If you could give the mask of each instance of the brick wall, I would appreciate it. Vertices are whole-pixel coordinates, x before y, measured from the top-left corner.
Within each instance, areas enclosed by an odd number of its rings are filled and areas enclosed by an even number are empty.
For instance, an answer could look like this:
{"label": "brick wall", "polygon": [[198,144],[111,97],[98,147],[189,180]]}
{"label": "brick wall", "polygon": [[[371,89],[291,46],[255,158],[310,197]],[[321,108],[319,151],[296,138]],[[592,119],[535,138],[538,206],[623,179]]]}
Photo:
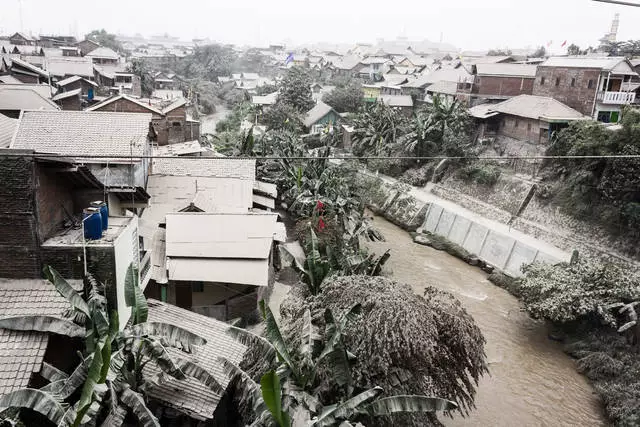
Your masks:
{"label": "brick wall", "polygon": [[476,84],[474,85],[472,93],[480,95],[509,96],[517,96],[523,94],[532,95],[535,78],[510,77],[488,76],[476,76]]}
{"label": "brick wall", "polygon": [[82,102],[79,96],[72,96],[74,97],[67,98],[57,101],[57,103],[63,110],[70,111],[82,111]]}
{"label": "brick wall", "polygon": [[[123,112],[140,113],[150,113],[151,111],[143,106],[129,100],[125,99],[119,99],[119,100],[112,102],[97,109],[95,111]],[[162,119],[162,116],[152,112],[154,120]]]}
{"label": "brick wall", "polygon": [[16,157],[0,157],[0,208],[0,277],[13,278],[21,278],[40,277],[40,267],[38,249],[38,242],[35,199],[33,189],[36,180],[34,163],[32,159]]}
{"label": "brick wall", "polygon": [[[600,74],[600,69],[591,69],[560,67],[547,67],[539,66],[537,72],[533,90],[533,95],[544,96],[551,97],[586,115],[591,116]],[[589,88],[590,82],[591,80],[591,88]]]}
{"label": "brick wall", "polygon": [[500,123],[498,134],[523,141],[540,142],[545,143],[547,140],[547,132],[543,131],[541,133],[541,126],[548,128],[547,124],[538,120],[510,115],[503,115],[502,121]]}
{"label": "brick wall", "polygon": [[35,187],[36,209],[38,224],[38,232],[41,242],[54,235],[63,229],[63,223],[67,217],[65,210],[70,214],[79,213],[74,211],[73,195],[68,182],[59,176],[60,175],[43,165],[36,164],[36,176]]}
{"label": "brick wall", "polygon": [[184,105],[171,111],[166,114],[167,140],[168,144],[184,142],[185,140],[184,138],[186,126],[186,111]]}
{"label": "brick wall", "polygon": [[[68,279],[82,279],[84,274],[83,252],[81,247],[76,247],[64,246],[56,247],[44,246],[41,251],[42,265],[50,265],[60,273],[64,277]],[[115,253],[112,247],[93,247],[89,246],[87,249],[87,263],[88,271],[90,272],[103,283],[116,284],[115,270]]]}

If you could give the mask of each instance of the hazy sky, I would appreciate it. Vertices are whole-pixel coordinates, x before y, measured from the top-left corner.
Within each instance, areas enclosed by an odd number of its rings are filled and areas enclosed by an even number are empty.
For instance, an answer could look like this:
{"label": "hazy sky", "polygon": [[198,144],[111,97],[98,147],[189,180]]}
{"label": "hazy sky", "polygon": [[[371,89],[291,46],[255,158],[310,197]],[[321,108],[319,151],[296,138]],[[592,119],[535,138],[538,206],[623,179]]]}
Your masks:
{"label": "hazy sky", "polygon": [[27,33],[68,33],[82,35],[94,28],[104,28],[111,32],[129,34],[140,33],[144,35],[167,33],[186,39],[209,37],[214,40],[243,44],[264,45],[289,41],[297,43],[320,41],[345,43],[372,42],[379,38],[392,39],[402,35],[414,40],[448,41],[461,49],[485,49],[499,47],[518,48],[546,44],[553,39],[552,51],[559,52],[562,41],[574,42],[582,46],[595,45],[609,28],[615,12],[621,13],[619,39],[640,39],[640,8],[611,5],[587,0],[449,0],[445,1],[405,0],[325,0],[321,1],[287,0],[181,0],[177,1],[121,0],[100,1],[80,0],[1,0],[0,33],[6,34],[20,30],[20,1],[22,5],[22,26]]}

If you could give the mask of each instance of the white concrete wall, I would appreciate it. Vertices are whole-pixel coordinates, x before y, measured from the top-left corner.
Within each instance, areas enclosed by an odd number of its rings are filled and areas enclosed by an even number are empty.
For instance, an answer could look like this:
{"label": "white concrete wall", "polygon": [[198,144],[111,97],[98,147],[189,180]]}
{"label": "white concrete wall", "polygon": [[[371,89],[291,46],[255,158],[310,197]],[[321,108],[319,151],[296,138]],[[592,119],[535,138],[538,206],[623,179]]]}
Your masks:
{"label": "white concrete wall", "polygon": [[131,263],[139,267],[138,230],[138,217],[134,216],[126,227],[120,234],[114,244],[116,278],[117,300],[120,329],[123,329],[131,315],[131,308],[127,307],[125,302],[124,287],[127,270]]}

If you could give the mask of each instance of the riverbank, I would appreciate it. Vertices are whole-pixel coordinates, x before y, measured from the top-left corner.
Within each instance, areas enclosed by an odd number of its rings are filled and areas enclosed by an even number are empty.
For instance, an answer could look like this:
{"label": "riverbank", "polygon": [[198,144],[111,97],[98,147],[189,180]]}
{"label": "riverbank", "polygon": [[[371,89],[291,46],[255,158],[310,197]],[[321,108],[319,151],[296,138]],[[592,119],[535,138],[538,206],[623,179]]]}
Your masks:
{"label": "riverbank", "polygon": [[367,243],[367,247],[378,254],[390,248],[392,255],[387,265],[392,270],[394,279],[409,284],[417,294],[422,295],[427,284],[455,294],[474,318],[487,339],[486,349],[491,375],[481,378],[476,399],[477,408],[467,419],[457,416],[450,420],[441,420],[448,426],[543,426],[606,425],[599,400],[586,379],[576,371],[575,362],[563,352],[561,344],[549,340],[543,323],[532,320],[522,309],[517,299],[504,290],[495,286],[487,280],[487,274],[443,252],[414,243],[408,233],[380,217],[376,217],[374,224],[386,238],[385,242]]}

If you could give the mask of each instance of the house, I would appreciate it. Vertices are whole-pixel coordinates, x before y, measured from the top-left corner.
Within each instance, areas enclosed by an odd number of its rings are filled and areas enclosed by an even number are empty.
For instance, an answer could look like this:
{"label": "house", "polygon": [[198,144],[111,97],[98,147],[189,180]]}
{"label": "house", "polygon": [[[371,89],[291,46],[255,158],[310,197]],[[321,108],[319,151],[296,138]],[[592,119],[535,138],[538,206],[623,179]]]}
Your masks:
{"label": "house", "polygon": [[65,47],[76,45],[77,41],[76,37],[71,35],[40,35],[38,43],[39,45],[48,48]]}
{"label": "house", "polygon": [[112,212],[122,214],[127,210],[135,211],[148,206],[149,196],[145,191],[149,168],[149,158],[143,158],[151,153],[151,141],[156,138],[151,123],[151,114],[74,111],[24,111],[11,145],[15,149],[34,150],[39,153],[49,153],[76,159],[87,167],[104,187],[100,193],[98,200],[107,199]]}
{"label": "house", "polygon": [[[85,267],[101,281],[111,283],[118,295],[123,295],[126,272],[130,264],[140,265],[137,231],[137,216],[123,216],[110,204],[109,225],[98,240],[83,239],[82,210],[94,200],[101,200],[104,194],[104,186],[92,173],[88,166],[66,158],[54,158],[38,155],[32,150],[19,150],[5,149],[0,152],[0,175],[5,191],[0,192],[0,205],[4,206],[0,225],[0,277],[10,279],[41,279],[44,265],[50,265],[67,279],[80,279],[84,277]],[[132,311],[125,305],[124,298],[118,298],[118,312],[123,326]],[[40,302],[37,298],[37,286],[34,282],[34,295],[23,293],[35,303]],[[18,131],[19,139],[24,137],[20,129],[25,129],[21,121]],[[42,306],[40,314],[47,309]],[[65,115],[69,112],[57,112]]]}
{"label": "house", "polygon": [[100,65],[110,65],[114,66],[118,65],[120,58],[118,54],[113,50],[106,47],[101,46],[84,55],[85,57],[90,59],[93,64]]}
{"label": "house", "polygon": [[471,87],[469,90],[463,82],[459,83],[457,88],[458,96],[468,101],[468,105],[477,105],[478,103],[499,101],[523,94],[532,95],[537,69],[536,65],[506,63],[479,63],[472,66],[474,76]]}
{"label": "house", "polygon": [[414,105],[412,97],[408,95],[380,95],[378,98],[378,102],[382,102],[392,108],[398,110],[403,114],[409,117],[412,115]]}
{"label": "house", "polygon": [[32,46],[36,45],[37,38],[26,34],[21,32],[17,32],[9,37],[9,42],[14,45],[24,46],[24,45],[28,46]]}
{"label": "house", "polygon": [[30,83],[34,84],[45,83],[49,81],[50,73],[42,69],[18,58],[6,55],[1,57],[0,62],[0,72],[3,72],[19,80],[24,83]]}
{"label": "house", "polygon": [[164,90],[165,89],[173,90],[177,89],[175,80],[175,75],[173,74],[161,72],[157,72],[154,76],[154,89]]}
{"label": "house", "polygon": [[173,100],[185,97],[182,90],[164,89],[156,89],[151,93],[151,98],[155,98],[161,100]]}
{"label": "house", "polygon": [[456,99],[458,83],[456,82],[444,81],[440,81],[431,85],[426,88],[426,92],[425,101],[431,103],[436,95],[446,99],[452,100]]}
{"label": "house", "polygon": [[366,102],[375,102],[382,93],[382,86],[373,84],[362,84],[363,97]]}
{"label": "house", "polygon": [[419,100],[424,98],[428,87],[436,82],[445,81],[460,83],[464,89],[470,88],[473,80],[473,76],[464,66],[458,65],[459,66],[441,68],[416,79],[408,81],[407,83],[402,85],[403,91],[402,89],[403,95],[411,95],[415,99]]}
{"label": "house", "polygon": [[278,93],[277,91],[266,95],[253,95],[252,98],[252,104],[258,106],[262,106],[262,107],[274,105],[277,101]]}
{"label": "house", "polygon": [[62,110],[77,111],[82,110],[83,101],[82,92],[81,88],[76,89],[64,92],[61,92],[52,97],[52,101],[56,103]]}
{"label": "house", "polygon": [[341,76],[355,76],[359,67],[360,61],[360,57],[352,55],[347,55],[333,61],[329,66],[329,67],[336,75]]}
{"label": "house", "polygon": [[81,52],[80,48],[79,48],[75,46],[61,46],[59,49],[61,50],[62,54],[61,56],[66,57],[78,57],[82,56],[82,52]]}
{"label": "house", "polygon": [[111,95],[117,95],[122,94],[136,96],[141,96],[141,81],[140,77],[126,70],[126,67],[119,65],[114,66],[110,65],[93,65],[95,80],[102,89],[103,94],[105,92]]}
{"label": "house", "polygon": [[[274,186],[264,183],[257,184],[255,180],[255,160],[227,158],[206,158],[190,159],[177,157],[170,159],[154,159],[148,188],[154,202],[142,215],[141,224],[144,246],[151,249],[153,269],[151,282],[147,293],[184,308],[223,320],[254,312],[258,296],[272,279],[271,267],[272,245],[275,236],[284,234],[283,223],[277,223],[277,215],[252,208],[267,198],[273,200]],[[201,225],[204,229],[196,232]]]}
{"label": "house", "polygon": [[152,123],[157,136],[157,144],[162,145],[184,142],[198,137],[200,133],[199,128],[199,122],[191,120],[187,120],[186,107],[187,101],[183,98],[171,100],[169,104],[162,107],[151,106],[151,102],[145,103],[140,100],[124,94],[111,97],[87,109],[87,111],[105,111],[120,112],[143,113],[151,113],[153,118]]}
{"label": "house", "polygon": [[85,56],[94,50],[100,47],[100,46],[101,45],[96,42],[91,40],[86,39],[75,44],[80,49],[82,57],[83,56]]}
{"label": "house", "polygon": [[497,124],[497,128],[489,123],[488,127],[493,127],[497,135],[534,143],[546,145],[549,141],[552,133],[565,127],[572,121],[589,119],[588,117],[576,110],[552,98],[528,95],[520,95],[497,104],[485,104],[474,107],[470,110],[470,114],[474,117]]}
{"label": "house", "polygon": [[[52,366],[59,370],[70,372],[80,361],[75,352],[83,349],[82,340],[45,332],[27,331],[19,331],[0,329],[0,390],[0,396],[25,388],[37,388],[41,386],[46,375],[46,367]],[[40,278],[26,279],[12,279],[0,278],[0,317],[31,316],[49,316],[61,319],[70,306],[66,298],[60,295],[51,283]],[[82,281],[70,281],[71,285],[77,290],[82,288]]]}
{"label": "house", "polygon": [[635,100],[635,91],[625,91],[629,83],[640,81],[640,76],[632,67],[628,60],[623,57],[601,57],[579,56],[577,57],[551,57],[538,66],[533,91],[533,95],[551,97],[588,116],[601,122],[614,123],[619,121],[623,106],[632,104]]}
{"label": "house", "polygon": [[60,93],[65,92],[74,91],[79,89],[82,97],[92,100],[99,85],[95,82],[79,76],[72,76],[65,79],[58,81],[57,84]]}
{"label": "house", "polygon": [[8,117],[17,119],[22,111],[27,110],[59,110],[59,107],[49,99],[44,97],[34,90],[29,87],[30,85],[24,88],[20,85],[0,85],[0,114]]}
{"label": "house", "polygon": [[52,78],[59,81],[69,77],[78,76],[90,80],[94,80],[94,74],[93,65],[90,58],[84,57],[52,57],[46,59],[45,63],[46,69]]}
{"label": "house", "polygon": [[11,118],[0,113],[0,149],[9,147],[17,126],[18,119]]}
{"label": "house", "polygon": [[358,75],[360,77],[372,81],[377,81],[381,80],[382,75],[388,72],[393,63],[389,58],[371,56],[363,59],[359,62]]}
{"label": "house", "polygon": [[320,101],[307,113],[303,122],[304,126],[308,129],[311,134],[317,134],[327,130],[331,131],[335,125],[339,122],[341,118],[339,114],[330,106],[321,101]]}

